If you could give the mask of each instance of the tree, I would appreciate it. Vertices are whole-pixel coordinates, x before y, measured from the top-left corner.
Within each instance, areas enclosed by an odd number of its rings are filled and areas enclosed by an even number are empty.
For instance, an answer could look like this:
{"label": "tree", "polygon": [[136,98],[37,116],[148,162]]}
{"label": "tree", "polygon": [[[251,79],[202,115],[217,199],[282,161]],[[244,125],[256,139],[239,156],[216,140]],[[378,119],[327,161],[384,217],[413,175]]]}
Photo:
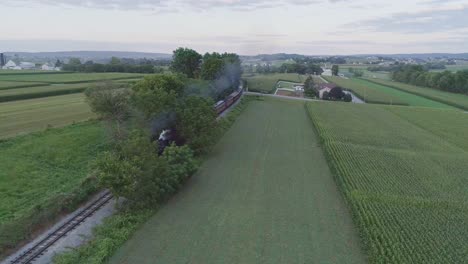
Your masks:
{"label": "tree", "polygon": [[81,60],[78,58],[70,58],[68,64],[74,66],[81,65]]}
{"label": "tree", "polygon": [[201,69],[200,77],[205,80],[214,80],[218,78],[221,75],[225,65],[223,59],[214,57],[209,57],[205,59],[204,60]]}
{"label": "tree", "polygon": [[63,64],[58,58],[55,64],[55,67],[59,67],[57,68],[62,67]]}
{"label": "tree", "polygon": [[348,93],[347,92],[344,96],[343,100],[346,102],[352,102],[352,95]]}
{"label": "tree", "polygon": [[194,50],[186,48],[177,48],[173,53],[173,60],[171,65],[171,69],[173,72],[185,74],[189,78],[194,78],[198,76],[199,69],[201,62],[202,56]]}
{"label": "tree", "polygon": [[213,107],[213,103],[211,100],[200,97],[190,96],[185,98],[182,104],[180,104],[176,111],[177,120],[176,123],[176,129],[180,135],[195,152],[197,154],[205,153],[210,148],[213,143],[214,137],[216,135],[217,125],[216,119],[217,115]]}
{"label": "tree", "polygon": [[89,88],[85,91],[86,99],[91,108],[91,110],[110,125],[114,139],[122,139],[127,135],[124,127],[124,122],[130,117],[130,103],[129,105],[130,94],[128,89],[123,89],[117,84],[110,82],[106,82],[98,84],[94,87]]}
{"label": "tree", "polygon": [[120,59],[116,57],[112,57],[110,63],[112,65],[117,65],[121,64],[121,60]]}
{"label": "tree", "polygon": [[333,65],[331,71],[332,69],[332,75],[334,76],[338,76],[339,72],[339,66],[337,65]]}
{"label": "tree", "polygon": [[185,84],[179,76],[163,74],[164,75],[157,75],[145,77],[142,81],[140,81],[133,86],[132,104],[144,114],[147,119],[150,119],[155,117],[161,113],[175,108],[178,100],[182,98]]}
{"label": "tree", "polygon": [[317,92],[314,85],[314,81],[312,76],[310,76],[305,80],[304,87],[304,94],[308,97],[315,97],[317,96]]}
{"label": "tree", "polygon": [[330,90],[329,95],[330,98],[335,100],[339,100],[343,99],[343,98],[345,94],[343,91],[344,90],[340,87],[335,87]]}

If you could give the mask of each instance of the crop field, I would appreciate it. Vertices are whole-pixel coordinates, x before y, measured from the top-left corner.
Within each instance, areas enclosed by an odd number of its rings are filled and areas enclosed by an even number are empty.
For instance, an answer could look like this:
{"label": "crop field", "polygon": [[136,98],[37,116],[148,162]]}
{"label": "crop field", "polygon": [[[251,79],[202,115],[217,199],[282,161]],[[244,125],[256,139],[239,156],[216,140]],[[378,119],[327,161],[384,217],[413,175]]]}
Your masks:
{"label": "crop field", "polygon": [[442,91],[426,87],[422,87],[398,82],[381,80],[375,79],[367,80],[379,84],[380,84],[410,93],[449,105],[463,109],[468,111],[468,96],[466,95],[447,92]]}
{"label": "crop field", "polygon": [[0,138],[10,137],[31,132],[43,130],[51,126],[55,127],[67,125],[76,122],[87,120],[96,116],[91,112],[83,94],[66,95],[49,97],[42,98],[0,103]]}
{"label": "crop field", "polygon": [[413,94],[405,92],[399,90],[362,79],[346,79],[338,77],[328,77],[327,75],[326,79],[344,88],[351,90],[359,97],[370,103],[398,105],[403,105],[418,106],[440,108],[452,108],[451,106]]}
{"label": "crop field", "polygon": [[468,134],[463,132],[468,129],[468,115],[458,111],[441,109],[410,107],[345,104],[330,104],[308,103],[309,113],[321,139],[330,164],[335,174],[337,184],[348,201],[371,263],[466,263],[468,256],[468,231],[467,227],[468,213],[468,175]]}
{"label": "crop field", "polygon": [[243,77],[247,82],[249,91],[255,92],[268,93],[273,93],[277,89],[276,85],[279,80],[293,82],[302,83],[306,79],[302,76],[297,74],[289,73],[277,73],[275,74],[261,74],[255,75],[251,77]]}
{"label": "crop field", "polygon": [[91,83],[83,83],[79,84],[70,84],[52,85],[22,88],[4,90],[0,90],[0,102],[4,102],[11,101],[27,99],[44,97],[58,95],[70,94],[75,93],[81,93],[89,87],[95,84]]}
{"label": "crop field", "polygon": [[215,147],[198,172],[175,197],[170,200],[119,250],[110,263],[227,263],[365,263],[366,259],[359,246],[359,240],[350,215],[334,182],[311,123],[304,108],[304,103],[286,100],[267,99],[252,102]]}
{"label": "crop field", "polygon": [[64,83],[70,83],[91,82],[105,80],[132,79],[145,76],[144,74],[124,73],[65,73],[63,74],[32,74],[10,75],[0,75],[0,81],[7,81],[30,82],[57,83],[59,84]]}
{"label": "crop field", "polygon": [[23,82],[5,81],[0,81],[0,91],[2,90],[20,88],[18,87],[23,87],[40,86],[45,84],[43,83],[39,83]]}
{"label": "crop field", "polygon": [[104,147],[105,137],[102,127],[94,122],[90,122],[23,136],[8,140],[0,141],[0,255],[4,255],[2,250],[20,240],[26,235],[30,235],[26,225],[35,222],[27,219],[36,219],[45,213],[44,210],[50,206],[52,201],[56,198],[77,189],[88,175],[88,165]]}

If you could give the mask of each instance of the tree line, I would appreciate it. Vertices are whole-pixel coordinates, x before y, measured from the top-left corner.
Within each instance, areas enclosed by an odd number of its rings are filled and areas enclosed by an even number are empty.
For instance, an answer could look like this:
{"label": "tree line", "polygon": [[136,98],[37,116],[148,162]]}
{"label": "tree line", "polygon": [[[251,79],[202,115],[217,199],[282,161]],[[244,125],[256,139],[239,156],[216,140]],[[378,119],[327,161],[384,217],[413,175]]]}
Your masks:
{"label": "tree line", "polygon": [[114,57],[106,64],[100,63],[96,63],[90,60],[82,63],[80,59],[76,58],[71,58],[68,63],[65,64],[57,60],[56,67],[61,67],[63,71],[84,72],[111,72],[134,73],[160,73],[164,72],[163,66],[167,66],[169,62],[167,60],[159,61],[158,60],[142,59],[138,60],[134,59],[121,59]]}
{"label": "tree line", "polygon": [[428,87],[440,90],[456,93],[468,94],[468,70],[460,71],[454,73],[449,71],[437,72],[430,72],[421,65],[406,65],[400,67],[392,73],[392,78],[397,81],[415,85],[420,86]]}
{"label": "tree line", "polygon": [[301,63],[295,62],[293,63],[284,63],[280,66],[276,66],[267,64],[265,65],[259,65],[254,68],[252,65],[246,66],[246,71],[253,73],[253,72],[265,74],[272,73],[288,73],[307,74],[311,74],[320,75],[324,72],[320,65],[309,62],[307,63]]}

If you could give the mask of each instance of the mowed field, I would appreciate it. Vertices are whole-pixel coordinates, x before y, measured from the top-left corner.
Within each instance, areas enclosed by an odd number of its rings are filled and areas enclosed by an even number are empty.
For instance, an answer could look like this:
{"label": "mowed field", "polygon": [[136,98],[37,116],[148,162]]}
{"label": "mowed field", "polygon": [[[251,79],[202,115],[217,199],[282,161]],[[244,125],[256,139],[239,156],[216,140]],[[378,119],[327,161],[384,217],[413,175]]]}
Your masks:
{"label": "mowed field", "polygon": [[400,90],[433,100],[466,110],[468,110],[468,95],[459,94],[442,91],[426,87],[422,87],[393,81],[389,81],[377,79],[368,79],[368,81],[394,88]]}
{"label": "mowed field", "polygon": [[305,77],[301,75],[293,73],[277,73],[273,74],[257,74],[253,76],[243,77],[243,79],[247,81],[249,91],[253,92],[270,93],[274,93],[277,87],[277,82],[281,80],[286,81],[297,83],[302,83],[305,81]]}
{"label": "mowed field", "polygon": [[41,98],[0,103],[0,138],[12,137],[17,135],[30,133],[31,132],[44,130],[48,127],[53,127],[64,126],[76,122],[87,120],[95,117],[85,100],[84,94],[67,95],[47,97]]}
{"label": "mowed field", "polygon": [[417,106],[439,108],[453,108],[455,107],[436,101],[423,97],[386,86],[365,80],[361,79],[346,79],[339,77],[332,77],[326,76],[327,80],[352,91],[359,97],[367,102],[372,103],[396,105],[402,105]]}
{"label": "mowed field", "polygon": [[365,258],[360,249],[359,240],[348,211],[336,186],[302,102],[264,99],[266,101],[253,101],[219,142],[198,172],[178,194],[174,197],[123,246],[109,263],[299,263],[365,263]]}
{"label": "mowed field", "polygon": [[[31,235],[31,229],[38,222],[42,223],[49,218],[49,208],[65,207],[70,200],[68,196],[72,191],[85,192],[79,188],[88,174],[89,164],[93,161],[97,154],[104,149],[106,143],[104,130],[100,125],[94,122],[90,122],[51,130],[19,137],[5,141],[0,141],[0,256],[4,255],[4,250],[13,246],[18,242]],[[4,122],[0,121],[2,127]],[[3,133],[3,127],[0,131]]]}
{"label": "mowed field", "polygon": [[311,118],[317,129],[340,188],[349,202],[371,263],[468,263],[468,258],[468,133],[468,115],[459,111],[427,108],[370,105],[309,103],[308,107]]}

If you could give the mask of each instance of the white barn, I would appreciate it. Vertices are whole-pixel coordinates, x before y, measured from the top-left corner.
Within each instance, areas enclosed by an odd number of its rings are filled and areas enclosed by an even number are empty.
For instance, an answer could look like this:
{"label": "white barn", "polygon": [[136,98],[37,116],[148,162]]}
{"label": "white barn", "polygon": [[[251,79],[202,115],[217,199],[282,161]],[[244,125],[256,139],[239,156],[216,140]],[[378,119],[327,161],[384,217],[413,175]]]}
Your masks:
{"label": "white barn", "polygon": [[15,69],[17,67],[16,63],[11,60],[9,60],[3,67],[3,69]]}

